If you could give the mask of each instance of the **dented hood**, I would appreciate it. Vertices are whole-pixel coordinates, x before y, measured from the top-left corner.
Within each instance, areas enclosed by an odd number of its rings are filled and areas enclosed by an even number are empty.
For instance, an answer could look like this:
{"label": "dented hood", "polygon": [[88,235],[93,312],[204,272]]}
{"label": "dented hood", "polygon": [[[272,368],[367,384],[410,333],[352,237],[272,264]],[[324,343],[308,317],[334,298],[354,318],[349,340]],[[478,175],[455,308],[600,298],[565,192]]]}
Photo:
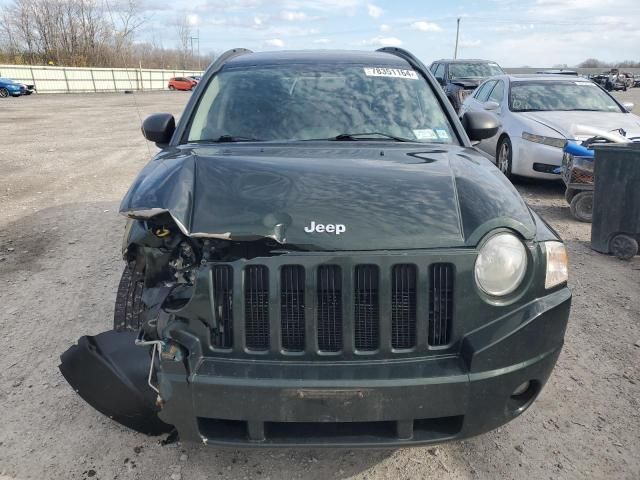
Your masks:
{"label": "dented hood", "polygon": [[163,151],[143,169],[122,201],[121,212],[141,219],[162,212],[169,212],[183,232],[192,237],[254,240],[269,237],[281,243],[313,250],[363,250],[459,247],[477,243],[479,235],[493,228],[504,226],[516,229],[526,238],[533,238],[535,225],[526,205],[510,183],[488,160],[473,149],[453,146],[434,146],[328,143],[314,144],[235,144],[227,146],[183,146]]}

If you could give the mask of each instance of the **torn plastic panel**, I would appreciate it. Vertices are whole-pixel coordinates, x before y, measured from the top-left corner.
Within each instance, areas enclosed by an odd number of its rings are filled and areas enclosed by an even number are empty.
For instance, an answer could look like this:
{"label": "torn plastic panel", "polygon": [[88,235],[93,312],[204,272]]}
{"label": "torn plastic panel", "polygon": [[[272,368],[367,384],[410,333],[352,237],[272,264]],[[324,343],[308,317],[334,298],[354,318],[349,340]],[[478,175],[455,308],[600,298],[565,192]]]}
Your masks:
{"label": "torn plastic panel", "polygon": [[[120,212],[132,218],[145,218],[165,211],[184,235],[194,239],[249,241],[269,239],[306,250],[335,251],[362,250],[364,244],[369,250],[468,247],[467,241],[473,234],[498,216],[506,219],[509,227],[519,231],[527,239],[533,238],[535,225],[526,205],[506,180],[481,163],[485,161],[471,150],[453,146],[384,146],[365,144],[357,148],[311,145],[302,147],[299,143],[276,145],[235,145],[228,147],[205,145],[186,145],[166,151],[145,167],[133,184],[121,204]],[[345,225],[345,230],[311,231],[314,224]]]}
{"label": "torn plastic panel", "polygon": [[135,345],[136,333],[107,331],[96,336],[84,336],[61,356],[60,371],[68,382],[83,399],[97,410],[117,422],[129,428],[148,435],[158,435],[170,432],[173,427],[161,421],[157,416],[156,393],[147,385],[150,362],[149,348]]}

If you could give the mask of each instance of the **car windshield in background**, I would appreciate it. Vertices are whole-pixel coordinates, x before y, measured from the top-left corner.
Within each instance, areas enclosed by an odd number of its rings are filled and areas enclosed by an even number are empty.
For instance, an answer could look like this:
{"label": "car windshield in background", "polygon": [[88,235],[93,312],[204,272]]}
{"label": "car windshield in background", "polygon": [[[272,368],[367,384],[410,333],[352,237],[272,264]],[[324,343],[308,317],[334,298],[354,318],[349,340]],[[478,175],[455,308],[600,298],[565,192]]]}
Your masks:
{"label": "car windshield in background", "polygon": [[494,63],[451,63],[449,66],[449,78],[484,78],[503,74],[504,72],[498,64]]}
{"label": "car windshield in background", "polygon": [[188,142],[227,141],[296,141],[329,139],[352,141],[374,140],[385,141],[408,141],[434,143],[457,143],[454,131],[429,84],[414,70],[358,65],[280,65],[248,68],[225,68],[208,83],[194,115],[187,136]]}
{"label": "car windshield in background", "polygon": [[514,112],[539,111],[588,111],[619,112],[623,111],[613,99],[592,82],[576,80],[572,81],[516,82],[511,82],[510,103],[510,109]]}

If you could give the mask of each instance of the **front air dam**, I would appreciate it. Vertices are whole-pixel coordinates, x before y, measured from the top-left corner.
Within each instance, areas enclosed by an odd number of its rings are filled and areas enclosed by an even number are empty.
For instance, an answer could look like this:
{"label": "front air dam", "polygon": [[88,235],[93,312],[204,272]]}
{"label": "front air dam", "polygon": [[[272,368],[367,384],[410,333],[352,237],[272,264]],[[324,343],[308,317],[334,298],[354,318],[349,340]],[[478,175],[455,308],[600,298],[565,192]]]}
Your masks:
{"label": "front air dam", "polygon": [[61,355],[60,371],[71,386],[83,399],[98,411],[124,426],[148,435],[158,435],[171,432],[173,427],[161,421],[156,414],[158,410],[155,405],[156,395],[147,383],[150,361],[149,347],[135,346],[136,332],[124,332],[109,331],[93,336],[82,336],[77,343]]}

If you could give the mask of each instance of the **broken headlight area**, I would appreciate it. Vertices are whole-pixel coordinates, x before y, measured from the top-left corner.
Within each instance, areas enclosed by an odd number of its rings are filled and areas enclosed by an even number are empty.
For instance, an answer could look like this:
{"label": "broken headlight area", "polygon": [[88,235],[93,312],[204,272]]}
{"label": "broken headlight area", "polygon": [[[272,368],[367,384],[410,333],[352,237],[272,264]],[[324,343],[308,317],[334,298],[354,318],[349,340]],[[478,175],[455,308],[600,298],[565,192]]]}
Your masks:
{"label": "broken headlight area", "polygon": [[228,335],[219,319],[221,312],[212,312],[209,303],[213,279],[207,264],[278,255],[296,249],[289,246],[285,251],[282,245],[271,239],[254,239],[243,241],[216,239],[193,239],[184,235],[167,213],[148,219],[130,219],[126,227],[122,252],[127,265],[119,287],[115,310],[114,329],[95,336],[84,336],[61,356],[60,369],[67,381],[84,400],[99,411],[121,424],[145,434],[156,435],[170,432],[173,428],[159,419],[157,414],[163,408],[163,400],[157,392],[157,373],[161,360],[176,365],[177,369],[192,371],[196,366],[190,364],[197,356],[190,358],[187,352],[197,352],[198,346],[194,339],[203,329],[219,336]]}

